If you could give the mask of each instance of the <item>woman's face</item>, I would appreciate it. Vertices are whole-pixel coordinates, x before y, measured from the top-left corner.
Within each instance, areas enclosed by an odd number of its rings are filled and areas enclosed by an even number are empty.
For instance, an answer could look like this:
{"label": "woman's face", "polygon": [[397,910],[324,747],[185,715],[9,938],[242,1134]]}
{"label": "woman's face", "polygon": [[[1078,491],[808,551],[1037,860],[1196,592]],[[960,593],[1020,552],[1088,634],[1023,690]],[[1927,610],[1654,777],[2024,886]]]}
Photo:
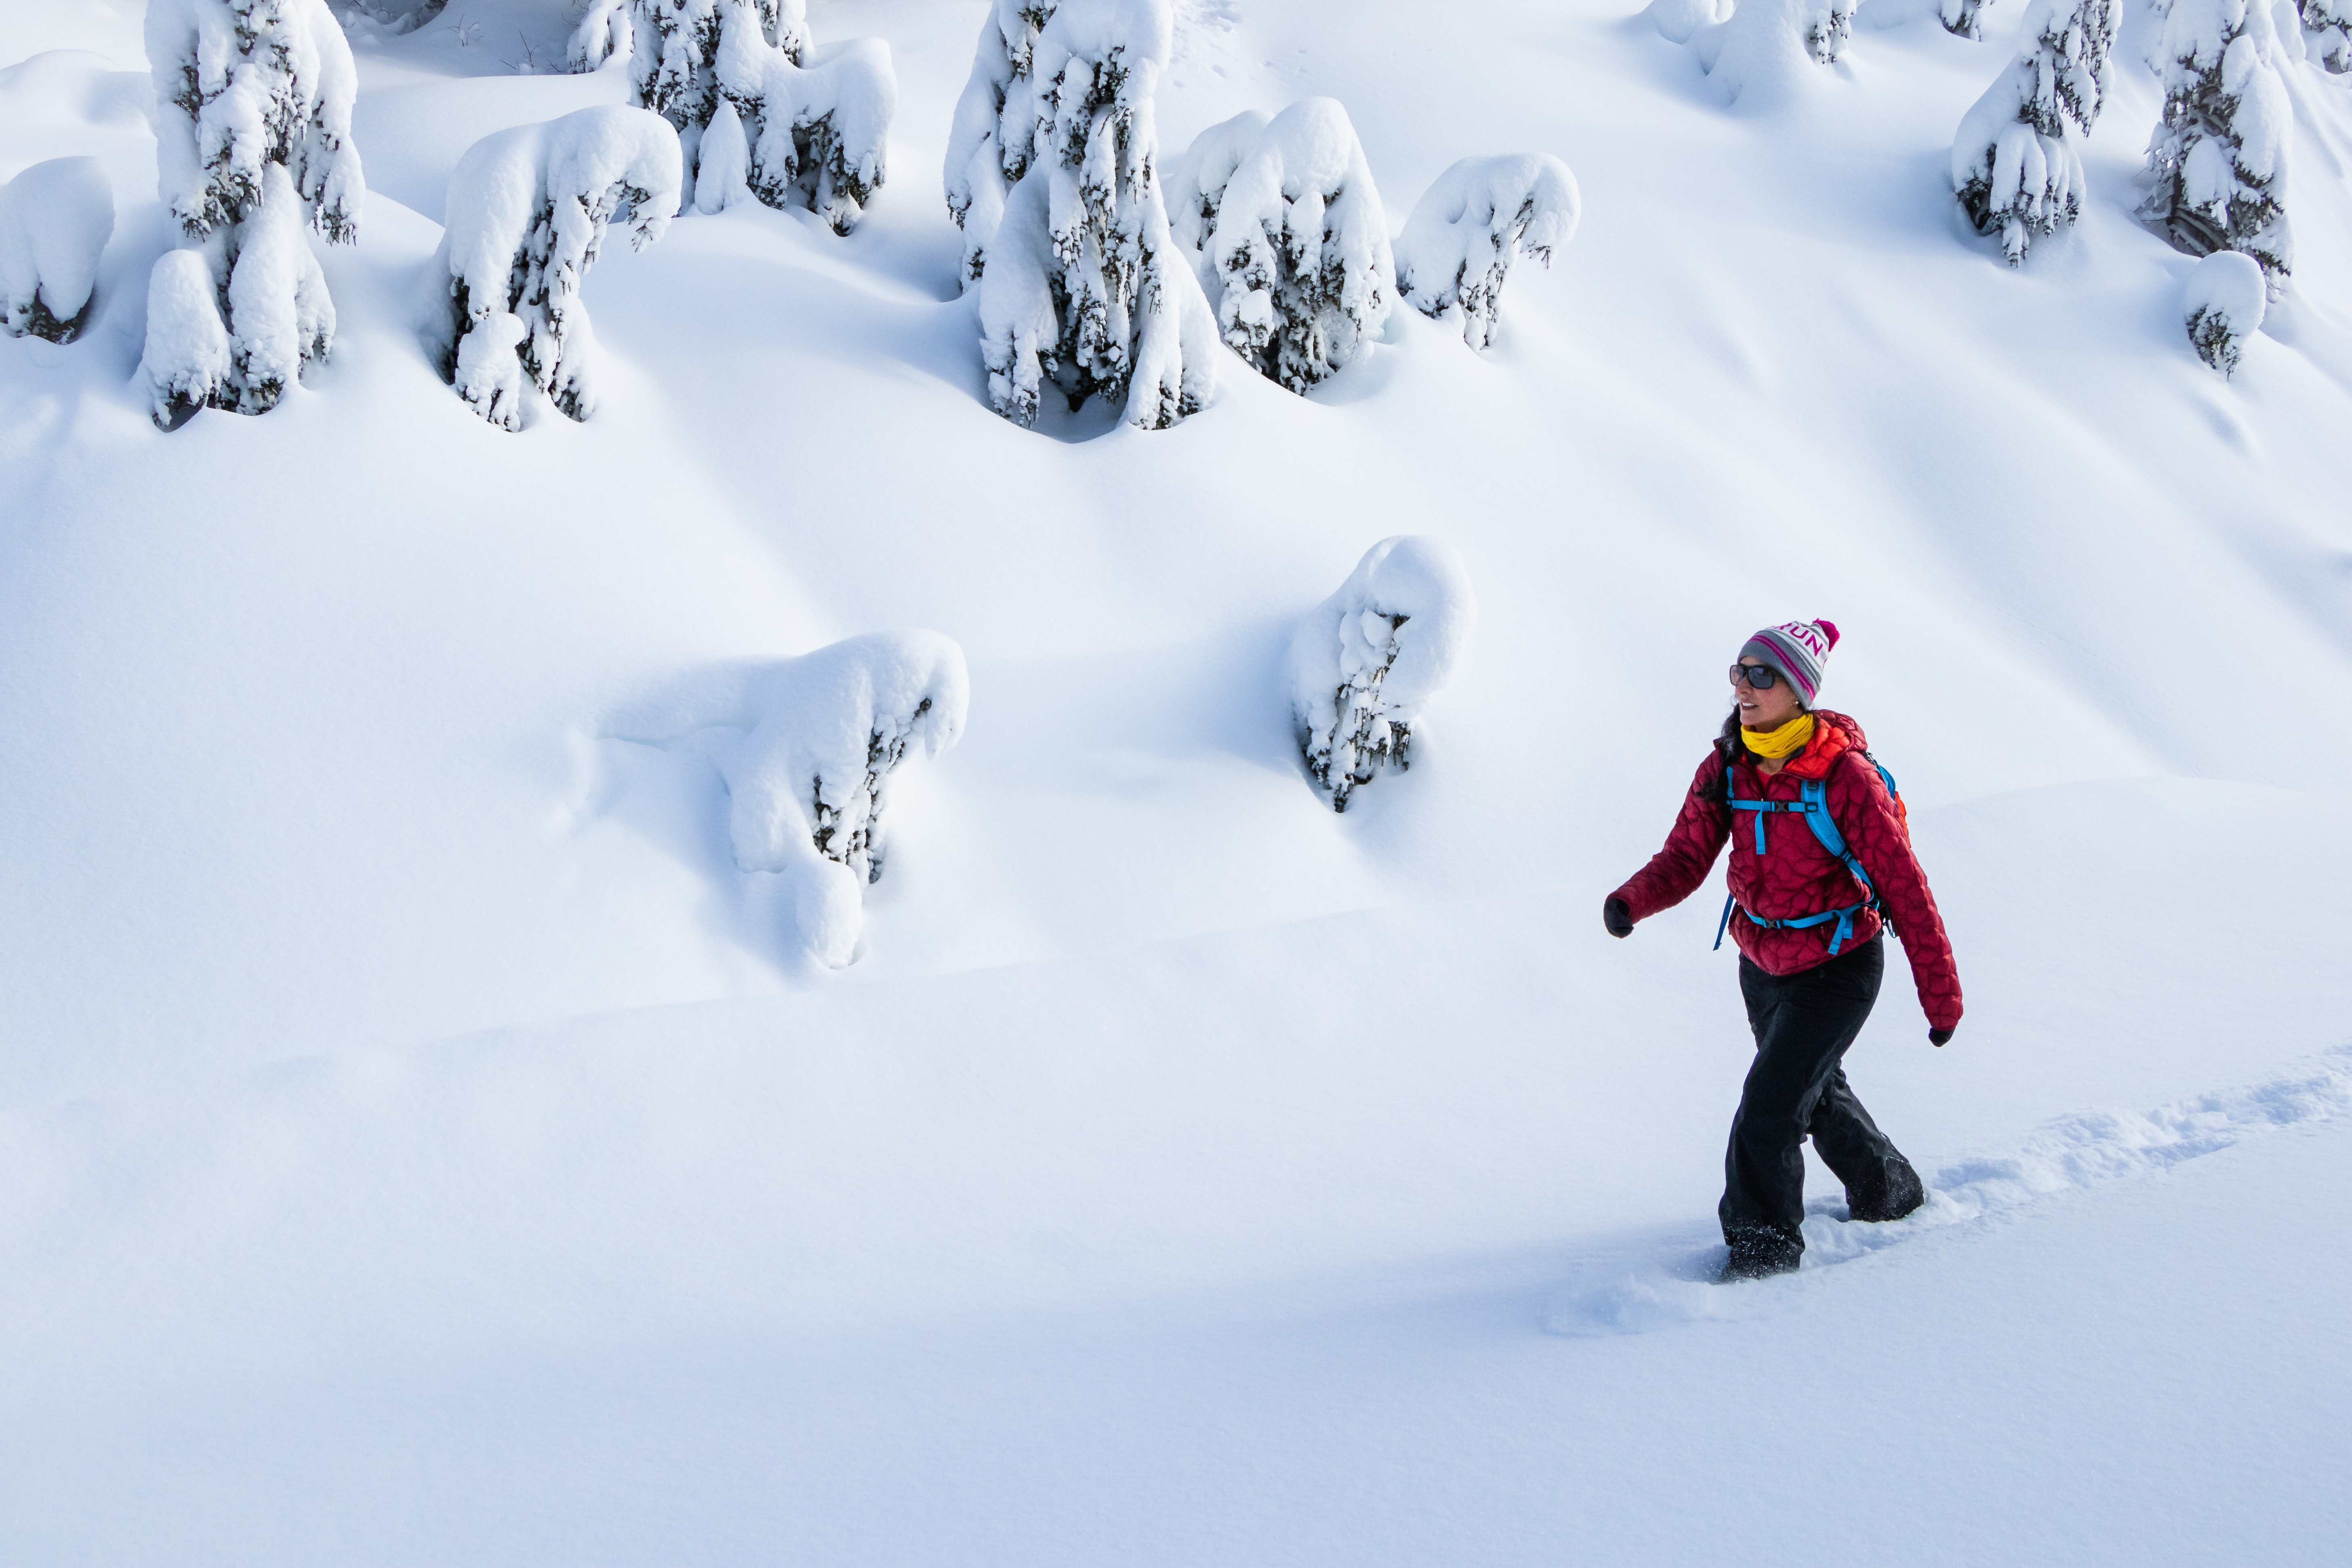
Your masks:
{"label": "woman's face", "polygon": [[[1744,679],[1734,681],[1733,691],[1742,726],[1761,731],[1772,730],[1799,715],[1802,709],[1790,680],[1776,673],[1774,684],[1768,689],[1758,689]],[[1762,668],[1763,661],[1750,655],[1738,661],[1744,668]]]}

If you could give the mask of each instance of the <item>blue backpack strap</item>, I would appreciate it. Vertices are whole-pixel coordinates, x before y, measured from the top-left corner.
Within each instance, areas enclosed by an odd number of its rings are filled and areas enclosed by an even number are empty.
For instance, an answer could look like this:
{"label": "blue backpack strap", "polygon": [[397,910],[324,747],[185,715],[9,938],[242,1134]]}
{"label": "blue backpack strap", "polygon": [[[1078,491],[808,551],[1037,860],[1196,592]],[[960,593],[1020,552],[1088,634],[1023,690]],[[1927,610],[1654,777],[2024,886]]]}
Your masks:
{"label": "blue backpack strap", "polygon": [[1878,908],[1879,899],[1873,882],[1846,843],[1825,802],[1825,780],[1806,780],[1801,786],[1802,802],[1808,825],[1822,846],[1842,861],[1860,884],[1867,896],[1865,907]]}

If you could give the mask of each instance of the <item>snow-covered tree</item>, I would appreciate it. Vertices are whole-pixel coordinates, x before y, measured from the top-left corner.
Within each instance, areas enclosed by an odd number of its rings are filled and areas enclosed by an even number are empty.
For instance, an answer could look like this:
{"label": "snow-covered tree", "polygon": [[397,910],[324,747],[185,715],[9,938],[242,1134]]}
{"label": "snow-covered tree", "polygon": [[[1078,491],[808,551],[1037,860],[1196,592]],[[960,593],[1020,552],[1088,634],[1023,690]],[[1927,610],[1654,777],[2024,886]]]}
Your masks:
{"label": "snow-covered tree", "polygon": [[[696,205],[706,129],[718,125],[713,172],[723,179],[740,169],[750,191],[771,207],[800,206],[817,213],[839,234],[852,229],[885,178],[887,133],[898,90],[887,45],[870,38],[813,47],[802,0],[592,0],[572,34],[569,58],[576,69],[594,69],[624,51],[629,55],[634,102],[664,117],[678,134]],[[732,107],[733,116],[719,117],[722,103]]]}
{"label": "snow-covered tree", "polygon": [[572,420],[593,413],[589,322],[577,295],[612,222],[623,219],[637,249],[658,239],[680,205],[681,158],[677,135],[662,117],[635,107],[606,105],[492,134],[467,150],[452,173],[446,205],[446,226],[433,276],[446,279],[447,300],[436,345],[443,374],[482,416],[509,430],[520,427],[522,384],[527,378]]}
{"label": "snow-covered tree", "polygon": [[1032,89],[1034,52],[1038,37],[1055,9],[1059,0],[991,0],[975,53],[974,67],[955,110],[943,176],[948,210],[965,236],[960,284],[966,289],[983,274],[986,247],[1001,221],[1010,191],[1026,173],[1033,157],[1038,116]]}
{"label": "snow-covered tree", "polygon": [[1173,235],[1200,266],[1225,342],[1269,378],[1302,394],[1358,357],[1381,329],[1396,293],[1387,220],[1360,143],[1341,104],[1320,97],[1294,103],[1268,121],[1249,113],[1206,131],[1171,174]]}
{"label": "snow-covered tree", "polygon": [[2292,270],[2292,236],[2285,207],[2287,140],[2292,127],[2293,109],[2281,73],[2281,46],[2266,0],[2171,0],[2158,46],[2165,98],[2162,117],[2149,142],[2143,218],[2164,231],[2176,248],[2198,257],[2226,248],[2244,252],[2261,264],[2275,294]]}
{"label": "snow-covered tree", "polygon": [[447,0],[341,0],[342,8],[383,27],[391,34],[397,35],[415,31],[433,20],[445,9]]}
{"label": "snow-covered tree", "polygon": [[1197,279],[1174,247],[1157,175],[1153,93],[1171,47],[1171,0],[1062,0],[1031,45],[1032,154],[987,244],[979,293],[983,351],[992,406],[1021,426],[1033,424],[1048,382],[1076,408],[1092,395],[1123,405],[1126,422],[1146,428],[1164,428],[1201,407],[1213,392],[1217,327]]}
{"label": "snow-covered tree", "polygon": [[667,744],[688,742],[717,769],[729,794],[729,834],[734,865],[744,875],[782,878],[801,933],[819,960],[836,968],[851,962],[862,926],[862,889],[883,875],[887,859],[886,816],[892,778],[911,753],[932,756],[956,744],[967,720],[969,682],[963,653],[953,641],[934,632],[910,631],[855,637],[790,660],[724,669],[651,710],[622,716],[613,727],[617,738]]}
{"label": "snow-covered tree", "polygon": [[2259,264],[2242,252],[2224,250],[2207,255],[2192,268],[2184,287],[2182,304],[2184,323],[2189,341],[2202,361],[2227,377],[2237,369],[2244,340],[2259,330],[2265,313],[2268,285]]}
{"label": "snow-covered tree", "polygon": [[2332,74],[2352,73],[2352,0],[2297,0],[2301,27],[2305,35],[2306,57],[2319,61]]}
{"label": "snow-covered tree", "polygon": [[58,158],[30,166],[0,188],[0,327],[12,335],[35,335],[59,343],[70,342],[87,325],[94,302],[98,262],[114,227],[113,195],[102,164],[93,157]]}
{"label": "snow-covered tree", "polygon": [[[1686,6],[1675,24],[1691,23],[1690,39],[1702,68],[1717,85],[1727,102],[1746,101],[1765,106],[1799,89],[1813,68],[1836,63],[1850,39],[1852,17],[1860,0],[1738,0],[1727,17],[1708,26],[1696,22],[1702,5]],[[1668,18],[1660,16],[1658,25],[1665,31]]]}
{"label": "snow-covered tree", "polygon": [[1951,153],[1951,176],[1957,197],[1979,234],[1999,235],[2010,265],[2021,265],[2033,239],[2073,223],[2081,211],[2084,172],[2067,127],[2070,121],[2087,136],[2101,111],[2109,81],[2108,58],[2119,19],[2117,0],[2032,0],[2022,27],[2023,43],[2018,56],[1963,117]]}
{"label": "snow-covered tree", "polygon": [[1548,153],[1466,157],[1444,170],[1414,207],[1394,246],[1398,286],[1403,299],[1428,316],[1438,319],[1458,305],[1462,310],[1464,340],[1477,350],[1492,342],[1503,287],[1516,255],[1527,254],[1548,268],[1554,249],[1572,239],[1580,216],[1580,194],[1572,172],[1561,160]]}
{"label": "snow-covered tree", "polygon": [[[324,276],[304,237],[306,226],[333,243],[352,241],[364,185],[349,127],[357,79],[348,45],[325,0],[150,0],[145,31],[156,96],[160,194],[191,243],[200,248],[213,280],[212,311],[230,353],[228,374],[212,382],[205,403],[256,415],[274,405],[307,364],[331,349],[335,319]],[[204,366],[171,362],[173,349],[212,341],[212,329],[194,320],[151,321],[145,365],[159,423],[170,427],[194,409],[162,398],[161,388],[205,385]],[[180,310],[203,313],[185,289],[183,263],[160,292]]]}
{"label": "snow-covered tree", "polygon": [[1450,545],[1432,536],[1399,535],[1384,539],[1370,549],[1339,589],[1299,623],[1290,646],[1291,698],[1299,742],[1309,775],[1330,794],[1334,811],[1345,812],[1352,792],[1387,768],[1408,768],[1412,730],[1432,696],[1448,682],[1476,614],[1466,575]]}
{"label": "snow-covered tree", "polygon": [[1982,38],[1981,12],[1991,0],[1938,0],[1938,18],[1948,31],[1955,36],[1975,41]]}

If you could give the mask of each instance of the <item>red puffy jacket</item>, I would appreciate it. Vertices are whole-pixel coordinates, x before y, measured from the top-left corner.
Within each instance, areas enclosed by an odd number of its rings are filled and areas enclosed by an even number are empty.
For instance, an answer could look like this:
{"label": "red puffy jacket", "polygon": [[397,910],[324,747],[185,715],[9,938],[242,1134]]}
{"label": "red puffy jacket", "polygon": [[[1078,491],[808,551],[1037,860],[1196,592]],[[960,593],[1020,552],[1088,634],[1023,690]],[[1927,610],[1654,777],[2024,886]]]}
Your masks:
{"label": "red puffy jacket", "polygon": [[[1636,922],[1679,903],[1701,887],[1728,837],[1732,845],[1727,883],[1738,905],[1729,927],[1742,953],[1775,976],[1795,973],[1826,962],[1835,921],[1803,929],[1765,929],[1746,917],[1790,920],[1853,904],[1866,897],[1853,875],[1819,840],[1799,814],[1738,812],[1736,830],[1720,792],[1724,768],[1719,752],[1712,752],[1699,767],[1664,849],[1616,892]],[[1745,754],[1734,766],[1734,793],[1741,799],[1798,801],[1802,780],[1824,779],[1826,804],[1850,850],[1867,872],[1911,963],[1922,1007],[1932,1028],[1954,1029],[1962,1015],[1961,993],[1947,933],[1923,870],[1913,852],[1904,816],[1864,752],[1866,742],[1859,724],[1843,714],[1818,710],[1814,737],[1769,778]],[[1876,934],[1882,923],[1877,912],[1858,912],[1843,952]],[[1756,823],[1764,823],[1766,853],[1756,854]]]}

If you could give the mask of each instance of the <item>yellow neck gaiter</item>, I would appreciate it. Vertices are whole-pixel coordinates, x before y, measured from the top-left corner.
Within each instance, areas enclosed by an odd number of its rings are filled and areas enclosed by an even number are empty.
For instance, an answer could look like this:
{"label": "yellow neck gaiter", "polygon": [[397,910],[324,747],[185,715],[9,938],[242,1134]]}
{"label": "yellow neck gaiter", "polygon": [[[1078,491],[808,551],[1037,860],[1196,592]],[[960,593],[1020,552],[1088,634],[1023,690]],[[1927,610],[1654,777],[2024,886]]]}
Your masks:
{"label": "yellow neck gaiter", "polygon": [[1814,735],[1816,726],[1813,714],[1803,713],[1768,732],[1742,727],[1743,742],[1751,752],[1767,759],[1780,759],[1793,755],[1802,750]]}

